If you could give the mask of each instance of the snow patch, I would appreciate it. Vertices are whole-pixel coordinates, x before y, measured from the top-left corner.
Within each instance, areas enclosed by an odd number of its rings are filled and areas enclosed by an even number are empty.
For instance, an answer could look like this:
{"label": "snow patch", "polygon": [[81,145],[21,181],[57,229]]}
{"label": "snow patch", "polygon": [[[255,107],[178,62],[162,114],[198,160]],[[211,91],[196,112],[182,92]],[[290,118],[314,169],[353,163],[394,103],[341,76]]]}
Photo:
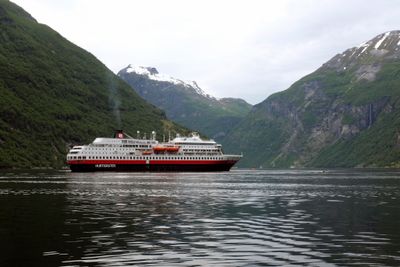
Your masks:
{"label": "snow patch", "polygon": [[353,53],[352,56],[362,48],[361,52],[359,53],[358,53],[357,57],[358,57],[366,51],[370,45],[370,43],[366,42],[365,42],[361,44],[357,46],[357,47]]}
{"label": "snow patch", "polygon": [[198,84],[194,81],[193,81],[188,84],[195,90],[197,94],[204,96],[208,98],[215,98],[213,97],[208,94],[198,86]]}
{"label": "snow patch", "polygon": [[134,66],[134,67],[130,65],[129,65],[127,69],[126,70],[127,73],[131,73],[133,72],[140,75],[149,75],[151,74],[149,70],[145,67],[139,66]]}
{"label": "snow patch", "polygon": [[356,47],[359,48],[366,46],[368,46],[370,45],[366,42],[365,42],[361,43],[361,44]]}
{"label": "snow patch", "polygon": [[360,55],[365,52],[365,51],[369,46],[368,44],[367,47],[366,45],[362,51],[361,51]]}
{"label": "snow patch", "polygon": [[383,42],[390,34],[390,32],[386,32],[380,40],[376,43],[374,47],[375,49],[379,49],[379,48]]}

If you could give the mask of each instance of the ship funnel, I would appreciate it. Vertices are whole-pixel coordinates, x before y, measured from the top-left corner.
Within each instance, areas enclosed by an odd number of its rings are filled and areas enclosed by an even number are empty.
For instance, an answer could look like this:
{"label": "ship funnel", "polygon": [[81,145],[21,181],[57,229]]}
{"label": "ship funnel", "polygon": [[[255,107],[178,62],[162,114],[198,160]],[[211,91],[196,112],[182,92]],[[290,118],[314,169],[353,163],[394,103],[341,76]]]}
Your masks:
{"label": "ship funnel", "polygon": [[116,130],[114,136],[114,138],[123,139],[124,137],[124,135],[123,130]]}

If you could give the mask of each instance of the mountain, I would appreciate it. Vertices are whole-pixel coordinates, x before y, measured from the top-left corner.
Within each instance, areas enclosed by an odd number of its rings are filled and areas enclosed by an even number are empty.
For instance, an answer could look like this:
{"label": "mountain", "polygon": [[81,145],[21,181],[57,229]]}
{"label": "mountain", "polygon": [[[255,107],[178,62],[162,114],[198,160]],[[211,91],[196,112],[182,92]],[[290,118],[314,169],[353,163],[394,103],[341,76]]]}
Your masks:
{"label": "mountain", "polygon": [[241,99],[228,98],[218,99],[207,94],[194,81],[190,82],[183,81],[158,72],[156,68],[150,67],[134,67],[130,65],[118,72],[118,76],[124,80],[141,96],[148,101],[166,112],[168,118],[185,126],[198,131],[213,138],[219,139],[226,135],[226,132],[237,124],[251,109],[251,105]]}
{"label": "mountain", "polygon": [[272,95],[262,102],[254,106],[249,115],[238,124],[225,139],[226,149],[235,152],[243,152],[245,156],[241,161],[241,166],[289,167],[373,167],[400,166],[400,31],[391,31],[379,35],[369,41],[335,56],[314,72],[294,83],[289,89]]}
{"label": "mountain", "polygon": [[0,168],[21,167],[60,167],[64,164],[68,146],[72,144],[91,142],[96,136],[111,136],[116,128],[121,128],[133,134],[138,130],[144,132],[178,130],[184,132],[186,130],[167,120],[164,112],[149,104],[139,97],[128,85],[115,75],[91,54],[70,42],[47,26],[39,23],[20,7],[6,0],[0,0],[0,158]]}

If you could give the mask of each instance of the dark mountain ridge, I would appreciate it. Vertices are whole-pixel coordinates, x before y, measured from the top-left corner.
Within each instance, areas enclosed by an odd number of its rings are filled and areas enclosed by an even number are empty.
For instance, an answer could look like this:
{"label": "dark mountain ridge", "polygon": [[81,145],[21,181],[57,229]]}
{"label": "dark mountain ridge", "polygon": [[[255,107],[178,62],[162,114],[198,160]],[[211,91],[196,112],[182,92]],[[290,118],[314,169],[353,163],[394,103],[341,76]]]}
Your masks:
{"label": "dark mountain ridge", "polygon": [[0,167],[5,168],[18,167],[22,168],[39,167],[50,167],[57,168],[64,165],[68,145],[89,142],[97,136],[111,136],[116,128],[122,128],[131,133],[139,129],[143,132],[176,130],[185,131],[184,129],[167,120],[163,112],[142,99],[124,82],[115,75],[91,54],[70,42],[47,26],[38,23],[20,7],[6,0],[0,0],[0,158]]}

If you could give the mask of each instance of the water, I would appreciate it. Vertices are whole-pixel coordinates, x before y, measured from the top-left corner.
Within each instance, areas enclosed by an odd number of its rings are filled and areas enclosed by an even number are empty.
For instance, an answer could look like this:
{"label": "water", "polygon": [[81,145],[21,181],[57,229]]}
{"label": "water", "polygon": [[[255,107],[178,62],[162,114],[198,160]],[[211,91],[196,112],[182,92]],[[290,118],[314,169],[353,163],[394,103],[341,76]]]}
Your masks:
{"label": "water", "polygon": [[360,171],[338,170],[333,171],[301,170],[260,171],[256,170],[235,170],[228,173],[80,173],[58,172],[0,173],[0,266],[127,266],[131,265],[176,266],[400,266],[400,171]]}

